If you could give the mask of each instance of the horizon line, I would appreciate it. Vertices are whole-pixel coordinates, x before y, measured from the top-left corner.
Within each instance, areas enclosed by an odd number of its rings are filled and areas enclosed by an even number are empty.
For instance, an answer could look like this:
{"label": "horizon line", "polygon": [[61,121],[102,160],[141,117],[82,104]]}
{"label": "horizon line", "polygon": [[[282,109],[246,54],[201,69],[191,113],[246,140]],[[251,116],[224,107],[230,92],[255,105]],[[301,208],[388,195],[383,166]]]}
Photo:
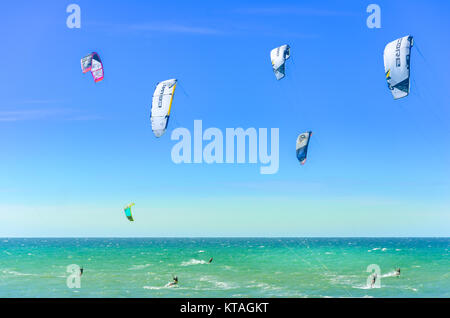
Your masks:
{"label": "horizon line", "polygon": [[129,236],[60,236],[19,236],[1,237],[0,235],[0,239],[28,238],[33,239],[72,239],[76,238],[78,239],[82,238],[87,239],[138,239],[146,238],[151,239],[165,239],[169,238],[186,239],[221,239],[219,238],[228,239],[232,238],[241,239],[250,239],[248,238],[256,239],[287,239],[298,238],[302,239],[307,238],[336,239],[347,239],[370,238],[381,238],[398,239],[425,238],[435,238],[433,239],[441,238],[450,239],[450,236],[137,236],[133,237]]}

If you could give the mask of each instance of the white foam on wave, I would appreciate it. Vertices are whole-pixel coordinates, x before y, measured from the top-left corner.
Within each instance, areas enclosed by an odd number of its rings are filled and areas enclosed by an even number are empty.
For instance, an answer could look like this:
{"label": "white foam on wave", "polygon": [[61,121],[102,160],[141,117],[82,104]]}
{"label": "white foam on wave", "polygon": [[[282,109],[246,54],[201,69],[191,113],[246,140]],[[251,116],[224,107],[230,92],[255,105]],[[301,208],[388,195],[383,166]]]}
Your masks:
{"label": "white foam on wave", "polygon": [[380,288],[382,287],[373,286],[373,287],[369,285],[362,285],[364,286],[358,285],[360,286],[356,285],[358,286],[352,286],[352,288],[361,289],[365,290],[368,289],[375,289]]}
{"label": "white foam on wave", "polygon": [[153,290],[159,290],[164,288],[168,288],[165,286],[158,286],[160,287],[156,286],[143,286],[144,289]]}
{"label": "white foam on wave", "polygon": [[232,288],[228,283],[224,282],[216,281],[218,282],[214,282],[215,286],[220,289],[228,289]]}
{"label": "white foam on wave", "polygon": [[255,287],[260,289],[267,290],[279,290],[282,288],[274,286],[267,283],[262,282],[260,283],[256,283],[255,285],[251,285],[247,287],[253,288]]}
{"label": "white foam on wave", "polygon": [[24,273],[19,272],[15,271],[13,271],[3,270],[2,273],[16,276],[37,276],[36,274]]}
{"label": "white foam on wave", "polygon": [[198,280],[205,282],[207,282],[215,286],[214,287],[214,288],[219,289],[231,289],[235,287],[233,286],[232,285],[232,284],[221,281],[219,281],[209,276],[203,276]]}
{"label": "white foam on wave", "polygon": [[127,270],[138,270],[146,268],[152,265],[150,264],[143,264],[139,265],[133,265]]}
{"label": "white foam on wave", "polygon": [[397,276],[396,271],[394,271],[381,275],[381,278],[392,277],[393,277]]}
{"label": "white foam on wave", "polygon": [[332,273],[324,273],[324,276],[328,278],[331,284],[336,285],[344,285],[351,286],[356,282],[354,281],[359,278],[358,277],[357,275],[339,275]]}
{"label": "white foam on wave", "polygon": [[186,261],[181,263],[181,266],[187,266],[203,264],[208,264],[207,262],[203,260],[192,259],[188,261]]}
{"label": "white foam on wave", "polygon": [[162,286],[143,286],[144,289],[153,290],[158,290],[170,288],[179,288],[179,286],[170,282],[169,281],[166,285]]}

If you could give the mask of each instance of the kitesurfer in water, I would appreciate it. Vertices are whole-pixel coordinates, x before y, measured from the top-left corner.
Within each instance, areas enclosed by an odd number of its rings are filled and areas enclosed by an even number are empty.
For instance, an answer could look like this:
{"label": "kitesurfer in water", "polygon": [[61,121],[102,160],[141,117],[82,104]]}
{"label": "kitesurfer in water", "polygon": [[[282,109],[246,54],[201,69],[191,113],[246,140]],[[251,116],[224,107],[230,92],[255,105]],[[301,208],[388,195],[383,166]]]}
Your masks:
{"label": "kitesurfer in water", "polygon": [[209,263],[212,263],[213,259],[213,257],[211,257],[209,261]]}
{"label": "kitesurfer in water", "polygon": [[80,278],[82,275],[84,270],[82,266],[80,269]]}
{"label": "kitesurfer in water", "polygon": [[400,268],[397,268],[396,271],[395,275],[398,277],[399,275],[400,277]]}
{"label": "kitesurfer in water", "polygon": [[375,283],[377,278],[377,274],[373,274],[372,279],[371,288],[374,288]]}
{"label": "kitesurfer in water", "polygon": [[176,276],[173,277],[173,282],[169,283],[169,286],[173,286],[178,284],[178,277]]}

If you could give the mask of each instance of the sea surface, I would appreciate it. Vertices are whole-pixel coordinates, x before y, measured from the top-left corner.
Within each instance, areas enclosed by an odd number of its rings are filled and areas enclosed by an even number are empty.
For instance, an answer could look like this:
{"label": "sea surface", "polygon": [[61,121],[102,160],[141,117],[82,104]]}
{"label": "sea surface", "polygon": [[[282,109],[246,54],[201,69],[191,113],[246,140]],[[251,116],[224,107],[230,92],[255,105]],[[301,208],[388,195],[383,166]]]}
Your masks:
{"label": "sea surface", "polygon": [[[450,297],[450,259],[449,254],[450,238],[0,238],[0,297],[209,297],[446,297]],[[79,279],[80,288],[68,288],[67,281],[71,274],[66,270],[71,263],[83,267],[83,274]],[[368,277],[373,273],[367,271],[368,267],[378,269],[379,286],[368,284]],[[169,286],[173,276],[179,276],[179,286]],[[401,267],[401,276],[395,277],[394,270]],[[75,282],[78,278],[72,276],[68,281]],[[208,263],[212,256],[214,261]]]}

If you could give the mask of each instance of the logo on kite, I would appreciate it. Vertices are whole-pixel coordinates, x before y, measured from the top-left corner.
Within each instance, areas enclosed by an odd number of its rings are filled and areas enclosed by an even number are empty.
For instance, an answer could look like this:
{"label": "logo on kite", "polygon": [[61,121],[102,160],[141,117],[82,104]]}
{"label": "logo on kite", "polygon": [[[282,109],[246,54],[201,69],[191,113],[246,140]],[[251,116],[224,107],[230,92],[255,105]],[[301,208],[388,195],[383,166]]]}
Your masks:
{"label": "logo on kite", "polygon": [[411,49],[413,46],[413,37],[408,35],[391,42],[386,45],[384,52],[384,63],[386,79],[389,90],[390,89],[394,99],[399,99],[409,95],[410,87],[410,61]]}
{"label": "logo on kite", "polygon": [[103,80],[104,76],[103,65],[99,56],[96,52],[93,52],[81,59],[81,66],[83,73],[86,73],[90,71],[93,77],[95,82],[99,82],[99,81]]}
{"label": "logo on kite", "polygon": [[289,45],[283,45],[281,46],[276,48],[272,50],[270,54],[273,70],[277,79],[278,80],[279,80],[285,77],[285,63],[288,58],[289,60],[290,54],[290,49]]}
{"label": "logo on kite", "polygon": [[301,165],[304,165],[306,161],[307,157],[307,153],[309,144],[310,137],[312,136],[312,132],[311,131],[300,134],[299,136],[298,136],[296,144],[296,155]]}
{"label": "logo on kite", "polygon": [[152,100],[151,117],[152,130],[155,136],[159,138],[164,134],[167,128],[175,89],[176,88],[177,80],[175,79],[170,79],[158,83],[154,92]]}
{"label": "logo on kite", "polygon": [[135,205],[134,203],[132,203],[128,204],[128,205],[124,207],[124,210],[125,214],[129,221],[134,221],[131,210],[131,207]]}

